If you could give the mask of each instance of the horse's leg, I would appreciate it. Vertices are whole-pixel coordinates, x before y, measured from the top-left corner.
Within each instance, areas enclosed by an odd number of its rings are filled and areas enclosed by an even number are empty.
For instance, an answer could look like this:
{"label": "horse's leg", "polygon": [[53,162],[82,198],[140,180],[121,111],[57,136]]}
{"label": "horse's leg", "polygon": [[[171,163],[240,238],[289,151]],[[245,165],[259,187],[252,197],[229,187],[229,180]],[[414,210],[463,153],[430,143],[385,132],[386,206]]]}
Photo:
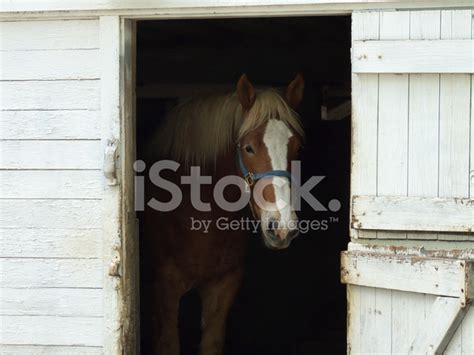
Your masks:
{"label": "horse's leg", "polygon": [[201,355],[221,355],[224,349],[226,322],[228,313],[233,303],[241,282],[243,268],[239,268],[225,274],[221,278],[207,283],[200,288],[200,292],[202,300],[202,338],[200,352]]}
{"label": "horse's leg", "polygon": [[157,302],[155,309],[157,311],[153,316],[153,354],[158,355],[180,355],[180,350],[178,324],[179,303],[182,296],[187,290],[184,284],[181,280],[181,274],[177,268],[171,266],[167,266],[159,270],[160,276],[154,284],[154,298]]}

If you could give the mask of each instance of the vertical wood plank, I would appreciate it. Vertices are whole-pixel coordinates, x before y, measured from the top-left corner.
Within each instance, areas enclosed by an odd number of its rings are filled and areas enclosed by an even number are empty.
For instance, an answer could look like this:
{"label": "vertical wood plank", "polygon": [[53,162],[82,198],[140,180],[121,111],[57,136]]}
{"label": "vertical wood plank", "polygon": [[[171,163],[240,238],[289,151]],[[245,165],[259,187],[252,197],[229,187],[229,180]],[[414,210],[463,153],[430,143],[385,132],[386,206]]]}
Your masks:
{"label": "vertical wood plank", "polygon": [[[104,290],[104,354],[122,354],[121,336],[122,322],[121,316],[122,298],[121,282],[119,278],[109,275],[109,268],[112,263],[121,261],[121,222],[122,218],[121,211],[121,196],[120,185],[105,186],[104,192],[103,227],[103,268]],[[101,93],[101,112],[103,152],[105,152],[108,141],[120,141],[121,125],[120,109],[121,105],[120,94],[120,61],[121,39],[121,21],[119,16],[102,16],[100,20]]]}
{"label": "vertical wood plank", "polygon": [[391,345],[391,354],[404,354],[408,352],[409,346],[409,333],[408,333],[410,324],[409,321],[409,302],[412,294],[399,291],[392,291],[392,332],[391,336],[392,340]]}
{"label": "vertical wood plank", "polygon": [[414,40],[435,39],[440,39],[441,23],[441,11],[410,11],[410,39]]}
{"label": "vertical wood plank", "polygon": [[386,11],[380,13],[380,33],[379,40],[392,40],[409,39],[410,19],[410,11],[399,11],[401,12],[393,11]]}
{"label": "vertical wood plank", "polygon": [[360,287],[355,285],[347,285],[348,316],[347,318],[348,322],[347,327],[347,354],[360,354],[362,350],[361,349],[361,324],[360,320],[361,304],[361,296]]}
{"label": "vertical wood plank", "polygon": [[380,12],[365,12],[354,12],[352,15],[352,40],[375,40],[379,38],[379,24]]}
{"label": "vertical wood plank", "polygon": [[[377,117],[378,113],[378,74],[360,74],[358,75],[353,75],[352,84],[353,88],[352,101],[353,108],[352,123],[352,153],[351,182],[351,191],[352,195],[366,194],[371,195],[375,195],[377,191],[377,143],[378,121]],[[366,238],[376,238],[376,232],[370,231],[358,231],[351,228],[351,233],[353,237]]]}
{"label": "vertical wood plank", "polygon": [[441,13],[441,39],[471,39],[472,15],[471,10],[443,10]]}
{"label": "vertical wood plank", "polygon": [[461,326],[462,328],[462,354],[474,354],[474,308],[472,304],[469,310],[465,317]]}
{"label": "vertical wood plank", "polygon": [[[351,195],[364,194],[370,194],[375,195],[377,186],[377,152],[378,110],[378,74],[353,74],[352,79],[352,154],[351,179]],[[352,15],[352,32],[353,40],[361,40],[378,39],[379,35],[379,12],[357,12]],[[351,228],[351,237],[356,238],[376,238],[376,232],[372,231],[358,231]]]}
{"label": "vertical wood plank", "polygon": [[[439,74],[410,74],[409,117],[409,140],[408,144],[409,148],[408,165],[408,196],[436,197],[438,193],[438,154],[439,105]],[[407,237],[413,239],[437,239],[437,233],[408,233]]]}
{"label": "vertical wood plank", "polygon": [[407,354],[410,346],[414,340],[416,335],[419,330],[420,325],[425,321],[426,317],[426,308],[427,302],[430,308],[434,302],[435,296],[427,301],[425,294],[411,293],[408,296],[408,306],[407,310],[408,316],[408,326],[407,330],[408,340],[408,348],[406,352]]}
{"label": "vertical wood plank", "polygon": [[375,353],[375,344],[377,344],[376,335],[376,289],[368,287],[360,287],[360,354],[368,354]]}
{"label": "vertical wood plank", "polygon": [[[474,75],[471,75],[471,101],[470,124],[470,159],[469,194],[470,198],[474,200]],[[471,14],[471,38],[474,39],[474,9]],[[474,314],[474,313],[471,308],[471,314]],[[468,239],[473,239],[472,236]],[[472,341],[474,343],[474,342],[474,338]],[[474,345],[473,343],[473,349]]]}
{"label": "vertical wood plank", "polygon": [[392,291],[387,289],[376,288],[376,296],[375,318],[376,325],[375,332],[375,336],[376,344],[375,342],[374,352],[377,354],[382,354],[387,352],[391,349],[392,345]]}
{"label": "vertical wood plank", "polygon": [[[410,74],[409,101],[409,137],[408,196],[415,196],[436,197],[438,193],[438,149],[439,109],[439,74]],[[419,40],[431,40],[440,38],[441,16],[441,11],[410,11],[410,39]],[[407,233],[407,239],[437,239],[437,233]]]}
{"label": "vertical wood plank", "polygon": [[[377,172],[377,195],[407,195],[408,189],[408,116],[409,79],[407,74],[380,74],[379,79],[379,103],[378,123],[379,121]],[[381,12],[380,17],[380,40],[392,40],[409,39],[409,28],[410,12]],[[377,238],[384,239],[406,239],[406,233],[396,232],[377,232]]]}
{"label": "vertical wood plank", "polygon": [[[470,165],[469,170],[470,168],[469,185],[469,197],[474,200],[474,75],[471,75],[471,101],[470,124]],[[473,34],[474,36],[474,31]]]}
{"label": "vertical wood plank", "polygon": [[[439,178],[439,197],[469,197],[469,178],[470,150],[469,146],[470,122],[471,78],[466,74],[442,74],[440,81],[440,127]],[[464,39],[471,38],[471,10],[449,10],[441,12],[441,39]],[[438,238],[442,240],[467,239],[465,235],[439,233]]]}
{"label": "vertical wood plank", "polygon": [[[379,89],[379,117],[377,175],[377,195],[381,196],[390,195],[407,196],[408,150],[408,75],[385,74],[380,76]],[[392,238],[401,239],[406,239],[406,233],[388,232],[377,232],[377,237],[383,239],[388,239]]]}

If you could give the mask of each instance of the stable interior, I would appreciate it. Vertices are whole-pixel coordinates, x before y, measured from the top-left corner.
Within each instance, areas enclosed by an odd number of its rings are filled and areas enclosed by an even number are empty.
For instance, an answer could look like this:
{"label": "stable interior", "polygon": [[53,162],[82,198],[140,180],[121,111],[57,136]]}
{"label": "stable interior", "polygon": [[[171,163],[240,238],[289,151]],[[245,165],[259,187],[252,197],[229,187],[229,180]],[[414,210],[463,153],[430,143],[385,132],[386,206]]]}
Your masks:
{"label": "stable interior", "polygon": [[[297,73],[302,73],[306,82],[304,99],[299,110],[306,134],[306,141],[301,157],[303,173],[302,181],[313,175],[326,177],[312,190],[315,197],[326,207],[331,199],[338,199],[343,207],[338,211],[315,211],[306,205],[299,214],[300,219],[326,221],[329,228],[300,234],[287,250],[277,252],[266,249],[258,237],[251,238],[243,286],[232,309],[228,323],[225,355],[281,355],[346,354],[346,304],[345,287],[339,282],[339,253],[346,248],[349,238],[350,123],[350,18],[345,16],[329,17],[312,17],[190,20],[139,21],[137,29],[137,149],[138,159],[143,153],[143,147],[166,113],[179,99],[199,93],[233,89],[241,73],[246,73],[254,85],[285,87]],[[197,354],[200,336],[200,307],[197,294],[192,292],[182,299],[180,321],[181,346],[183,355]],[[142,354],[149,354],[150,339],[147,324],[142,322]],[[146,320],[153,303],[142,296],[141,305],[142,319]],[[146,293],[148,276],[141,270],[141,294]]]}

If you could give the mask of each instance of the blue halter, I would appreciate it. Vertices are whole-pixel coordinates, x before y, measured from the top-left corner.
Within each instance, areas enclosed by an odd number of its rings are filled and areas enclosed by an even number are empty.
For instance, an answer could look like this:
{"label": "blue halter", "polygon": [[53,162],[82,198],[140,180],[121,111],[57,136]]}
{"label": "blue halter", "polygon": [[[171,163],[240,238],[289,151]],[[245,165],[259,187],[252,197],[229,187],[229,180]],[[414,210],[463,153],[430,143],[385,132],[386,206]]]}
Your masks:
{"label": "blue halter", "polygon": [[253,173],[248,170],[243,161],[243,158],[241,152],[240,145],[238,145],[237,150],[237,158],[240,170],[242,175],[249,186],[251,186],[258,180],[265,178],[274,176],[287,177],[291,181],[292,177],[291,173],[285,170],[272,170],[270,171]]}

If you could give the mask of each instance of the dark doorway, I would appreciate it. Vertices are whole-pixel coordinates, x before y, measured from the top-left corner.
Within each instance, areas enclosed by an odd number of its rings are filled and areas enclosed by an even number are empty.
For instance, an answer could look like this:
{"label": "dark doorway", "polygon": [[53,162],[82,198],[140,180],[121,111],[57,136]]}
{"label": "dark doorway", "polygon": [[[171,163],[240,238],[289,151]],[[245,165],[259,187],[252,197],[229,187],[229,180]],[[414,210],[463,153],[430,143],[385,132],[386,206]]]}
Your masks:
{"label": "dark doorway", "polygon": [[[241,74],[246,73],[255,85],[285,87],[297,73],[302,73],[306,83],[305,96],[299,112],[305,127],[306,141],[302,156],[303,181],[312,176],[326,176],[312,191],[325,207],[335,198],[343,205],[339,211],[315,211],[307,205],[299,215],[301,220],[318,220],[323,226],[299,236],[287,250],[276,252],[265,249],[258,237],[251,239],[244,284],[233,307],[228,324],[225,355],[289,355],[346,354],[346,304],[345,287],[339,283],[339,253],[346,248],[349,238],[350,125],[350,117],[343,117],[339,120],[322,120],[321,107],[334,107],[350,100],[350,17],[335,17],[265,18],[241,19],[143,21],[138,23],[137,40],[137,149],[139,159],[143,151],[143,145],[169,109],[183,96],[232,88]],[[183,299],[181,306],[180,330],[183,355],[197,355],[200,332],[200,310],[197,295],[192,293]],[[145,297],[149,278],[144,269],[141,274],[142,354],[149,354],[150,338],[146,322],[153,302]]]}

